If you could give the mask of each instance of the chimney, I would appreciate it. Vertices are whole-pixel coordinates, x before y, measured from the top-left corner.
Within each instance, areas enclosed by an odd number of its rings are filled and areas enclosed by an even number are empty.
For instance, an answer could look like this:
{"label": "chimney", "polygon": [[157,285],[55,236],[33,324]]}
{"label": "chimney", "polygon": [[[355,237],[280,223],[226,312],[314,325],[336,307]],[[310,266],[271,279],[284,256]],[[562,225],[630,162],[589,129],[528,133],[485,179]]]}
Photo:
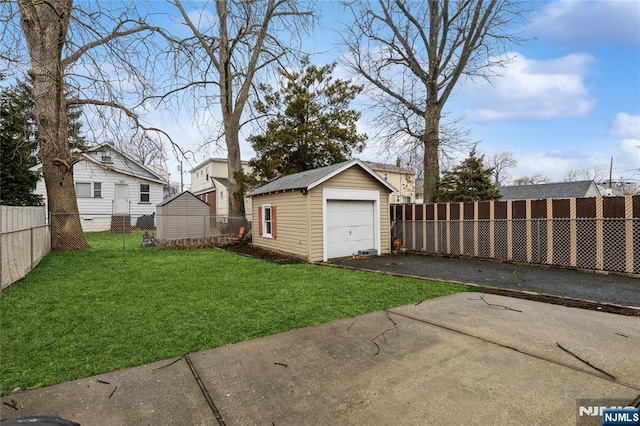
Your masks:
{"label": "chimney", "polygon": [[397,167],[400,167],[401,161],[400,157],[397,157],[396,164]]}

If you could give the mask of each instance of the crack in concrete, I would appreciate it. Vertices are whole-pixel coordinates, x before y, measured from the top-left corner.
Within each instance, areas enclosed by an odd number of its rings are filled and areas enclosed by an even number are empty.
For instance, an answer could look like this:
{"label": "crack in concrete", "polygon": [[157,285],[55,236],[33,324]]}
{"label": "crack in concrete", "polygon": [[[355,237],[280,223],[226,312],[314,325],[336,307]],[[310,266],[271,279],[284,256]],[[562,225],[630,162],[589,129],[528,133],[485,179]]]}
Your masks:
{"label": "crack in concrete", "polygon": [[224,426],[226,425],[222,416],[217,408],[206,387],[200,377],[188,354],[184,354],[184,358],[191,371],[193,376],[197,383],[200,389],[215,417],[217,421],[220,426]]}
{"label": "crack in concrete", "polygon": [[384,310],[388,313],[433,326],[469,337],[507,349],[509,349],[524,355],[561,366],[567,368],[605,380],[636,390],[640,390],[640,386],[633,384],[624,382],[614,378],[608,377],[602,374],[576,367],[572,365],[559,361],[554,360],[543,356],[527,352],[512,346],[497,342],[463,331],[447,326],[430,321],[418,318],[391,310]]}

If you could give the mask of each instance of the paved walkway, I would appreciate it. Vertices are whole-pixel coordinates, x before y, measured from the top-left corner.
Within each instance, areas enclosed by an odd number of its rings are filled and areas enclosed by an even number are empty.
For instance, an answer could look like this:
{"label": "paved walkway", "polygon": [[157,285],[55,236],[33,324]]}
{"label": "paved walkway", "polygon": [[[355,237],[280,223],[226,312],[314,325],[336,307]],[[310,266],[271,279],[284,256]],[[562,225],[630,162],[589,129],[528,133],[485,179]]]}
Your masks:
{"label": "paved walkway", "polygon": [[355,259],[345,259],[333,262],[340,265],[397,274],[423,277],[442,280],[489,286],[518,291],[526,291],[564,297],[640,308],[640,279],[617,274],[607,274],[566,269],[547,266],[506,263],[468,258],[450,258],[417,254],[399,254]]}
{"label": "paved walkway", "polygon": [[[274,335],[138,367],[2,397],[0,418],[35,415],[58,415],[86,426],[99,425],[368,425],[463,424],[467,425],[576,424],[578,403],[601,405],[605,398],[627,406],[640,394],[640,371],[637,367],[640,342],[640,319],[488,294],[463,293]],[[597,417],[592,424],[602,424]]]}

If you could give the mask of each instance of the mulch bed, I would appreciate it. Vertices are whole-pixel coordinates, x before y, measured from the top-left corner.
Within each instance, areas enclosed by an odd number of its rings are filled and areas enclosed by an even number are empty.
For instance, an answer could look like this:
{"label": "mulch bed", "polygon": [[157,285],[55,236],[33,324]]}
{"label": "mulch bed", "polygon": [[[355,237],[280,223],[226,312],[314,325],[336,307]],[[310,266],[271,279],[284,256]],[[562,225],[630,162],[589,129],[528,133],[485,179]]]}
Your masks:
{"label": "mulch bed", "polygon": [[261,259],[272,262],[281,264],[302,263],[307,263],[300,259],[280,253],[274,252],[249,244],[231,244],[221,248],[225,250],[239,254]]}
{"label": "mulch bed", "polygon": [[[483,293],[493,294],[516,298],[523,299],[564,306],[610,313],[628,316],[636,316],[640,317],[640,309],[637,309],[602,303],[572,299],[568,299],[561,297],[535,294],[499,289],[485,289]],[[307,263],[303,260],[280,253],[273,252],[248,244],[232,244],[222,248],[228,251],[281,264],[300,263]]]}
{"label": "mulch bed", "polygon": [[610,313],[628,316],[636,316],[640,317],[640,309],[631,308],[615,305],[572,299],[567,299],[562,297],[554,296],[533,294],[507,290],[497,289],[485,289],[483,293],[493,294],[516,298],[523,299],[564,306]]}

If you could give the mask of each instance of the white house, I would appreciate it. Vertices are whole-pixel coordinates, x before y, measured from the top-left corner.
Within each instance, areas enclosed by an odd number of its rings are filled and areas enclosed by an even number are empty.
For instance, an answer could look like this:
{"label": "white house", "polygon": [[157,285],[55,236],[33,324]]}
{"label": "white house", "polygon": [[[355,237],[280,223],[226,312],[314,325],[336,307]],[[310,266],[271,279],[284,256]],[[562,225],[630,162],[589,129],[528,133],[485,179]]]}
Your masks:
{"label": "white house", "polygon": [[[191,170],[191,192],[202,200],[208,203],[210,207],[210,215],[223,216],[228,215],[228,207],[229,187],[227,163],[227,159],[223,158],[210,158],[201,163]],[[251,216],[251,199],[245,196],[245,211],[247,216]],[[242,161],[242,169],[245,174],[250,174],[252,170],[247,161]]]}
{"label": "white house", "polygon": [[[168,195],[169,183],[166,172],[161,173],[139,163],[116,149],[108,143],[104,143],[81,153],[82,160],[75,164],[73,169],[79,213],[84,231],[102,231],[111,229],[113,217],[128,221],[132,226],[136,226],[136,220],[141,216],[154,214],[159,203]],[[40,179],[36,186],[35,193],[43,196],[46,205],[47,195],[44,180]],[[39,164],[31,169],[39,172],[43,166]]]}

